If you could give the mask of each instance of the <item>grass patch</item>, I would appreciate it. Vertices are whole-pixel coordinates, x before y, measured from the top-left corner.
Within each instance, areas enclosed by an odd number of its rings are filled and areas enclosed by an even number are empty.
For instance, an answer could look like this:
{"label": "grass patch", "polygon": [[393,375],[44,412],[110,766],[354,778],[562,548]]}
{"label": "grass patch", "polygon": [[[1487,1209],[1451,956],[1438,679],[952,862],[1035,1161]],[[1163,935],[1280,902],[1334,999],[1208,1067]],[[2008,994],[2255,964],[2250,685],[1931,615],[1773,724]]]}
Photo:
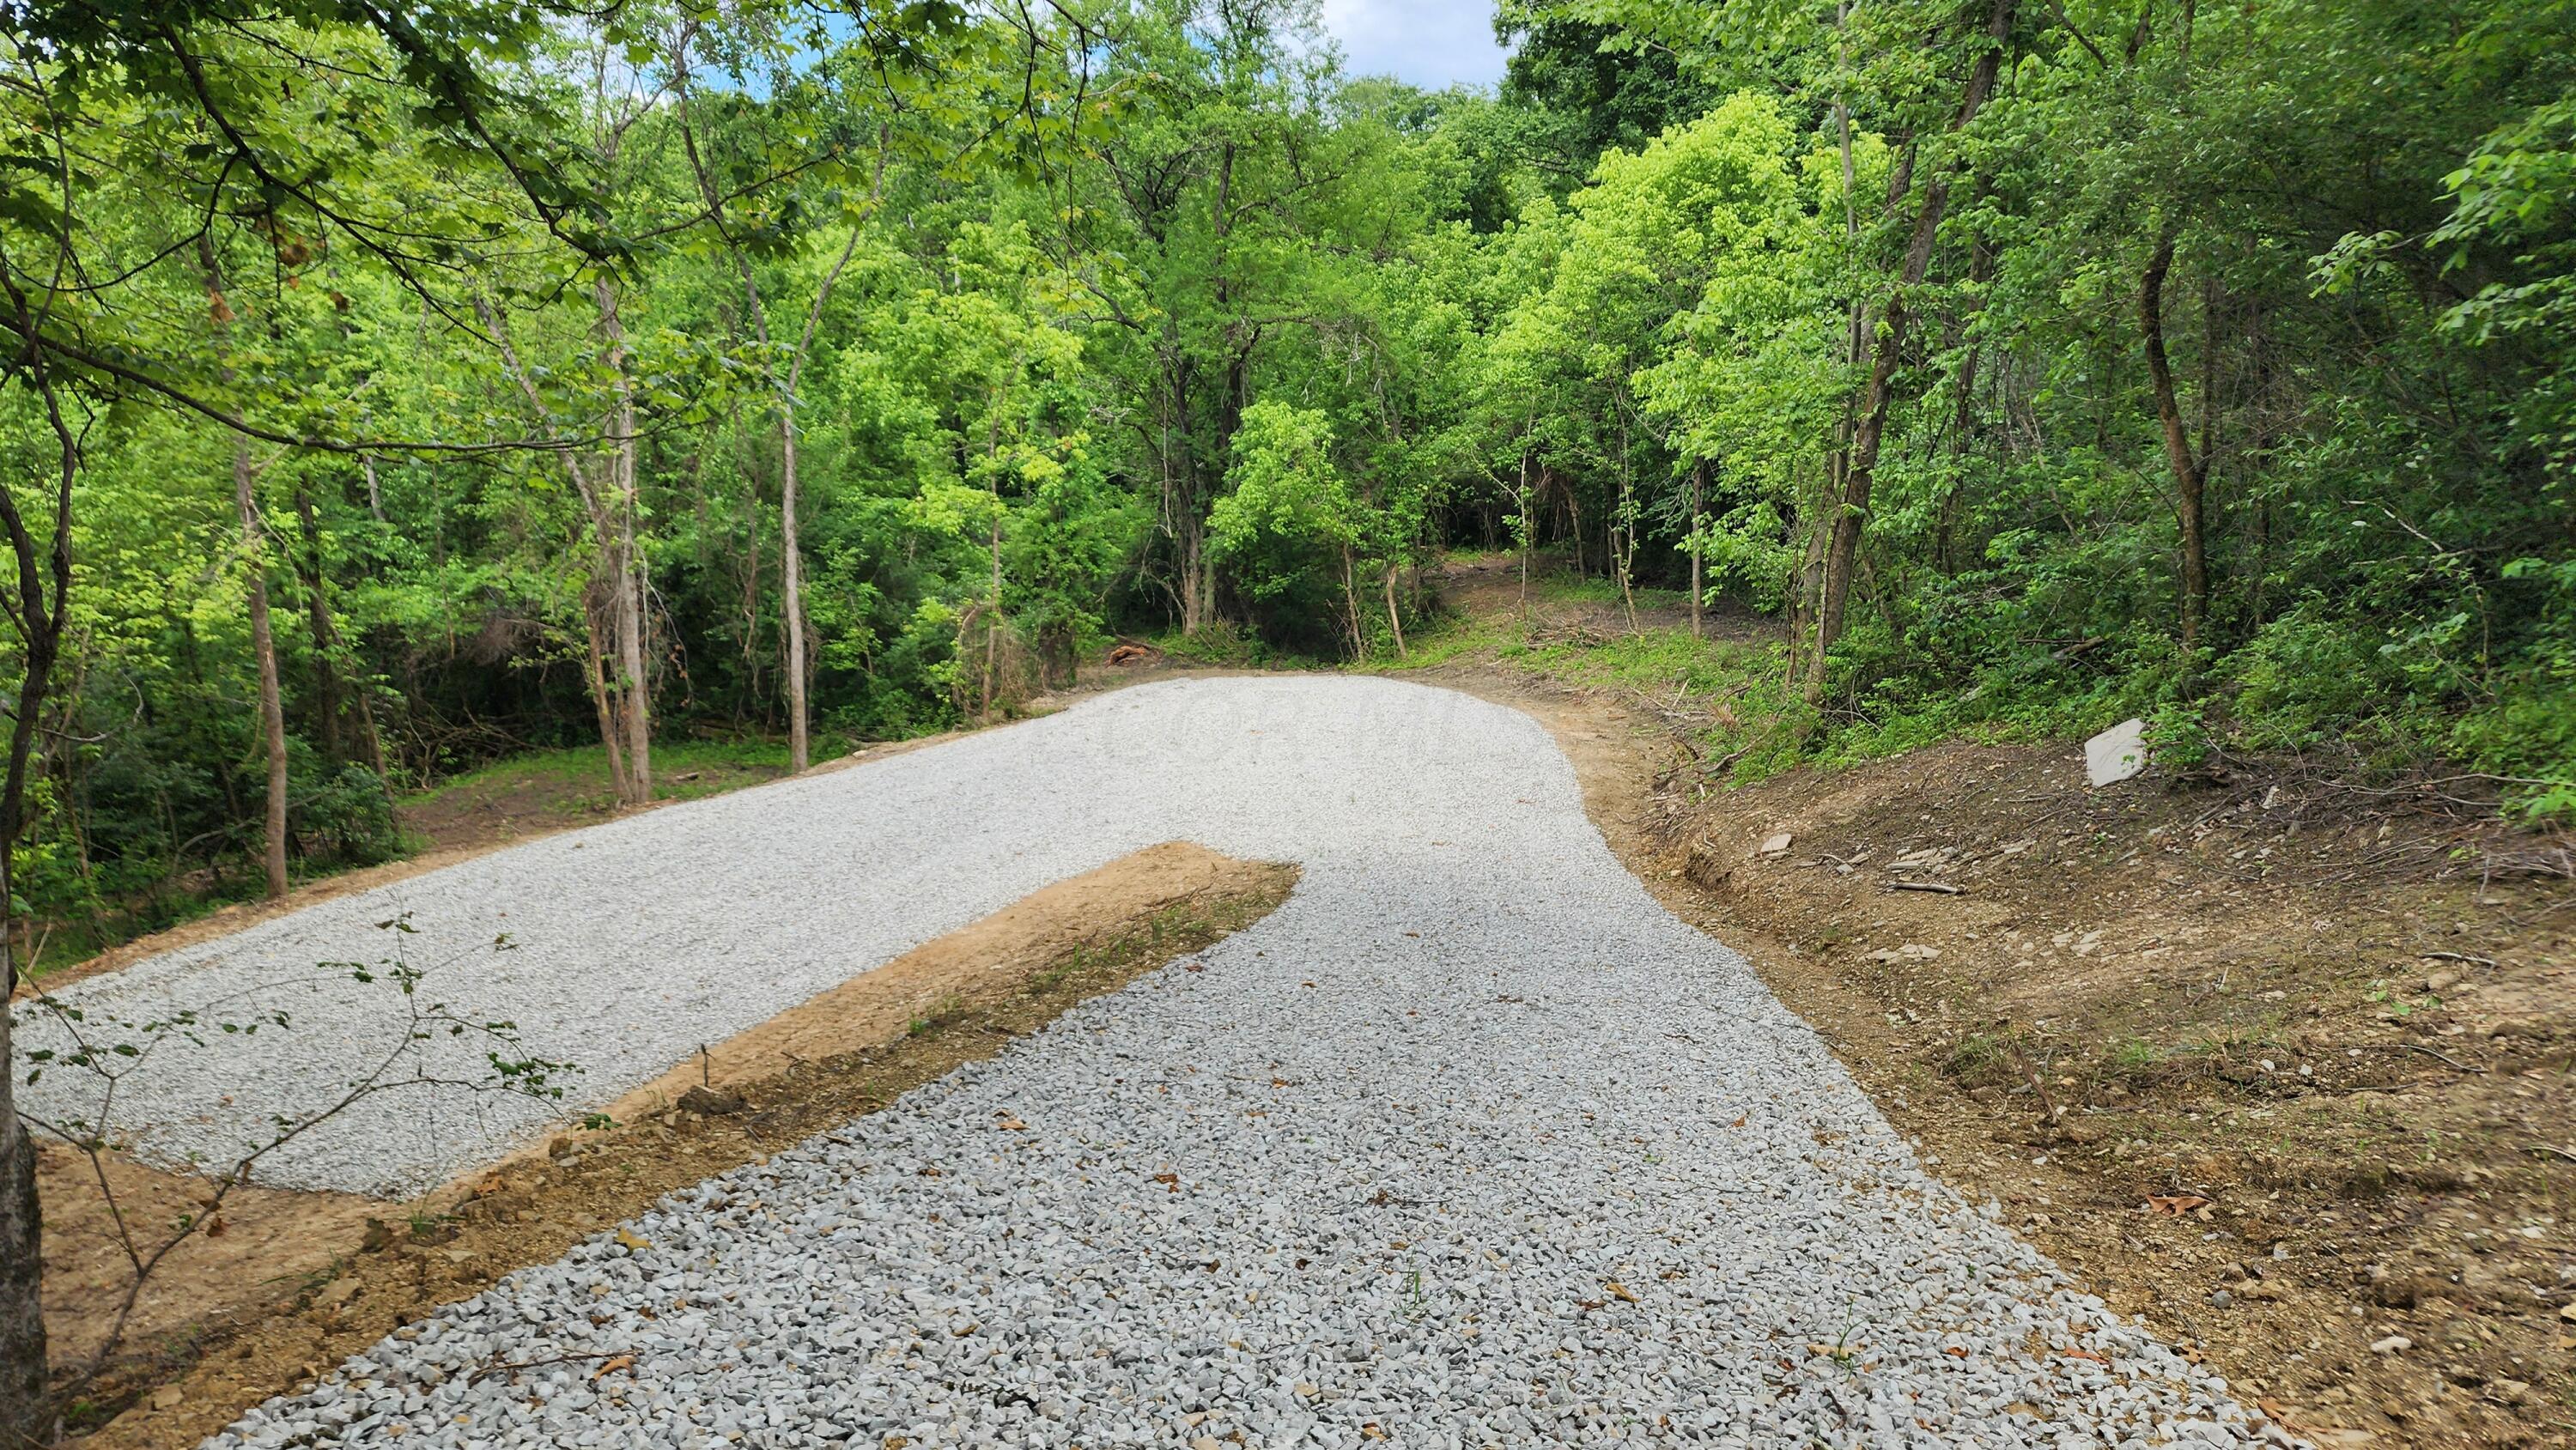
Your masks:
{"label": "grass patch", "polygon": [[[1568,687],[1632,691],[1668,713],[1698,711],[1708,723],[1683,733],[1696,746],[1713,783],[1749,785],[1803,765],[1829,772],[1955,739],[1994,744],[2060,739],[2090,733],[2130,710],[2134,701],[2066,688],[2065,682],[1992,671],[1969,690],[1925,691],[1919,682],[1891,677],[1847,707],[1818,711],[1793,680],[1787,644],[1732,632],[1695,638],[1685,624],[1654,623],[1628,628],[1624,598],[1614,581],[1547,572],[1530,579],[1526,611],[1513,602],[1450,612],[1417,626],[1408,658],[1379,654],[1348,668],[1374,673],[1404,673],[1477,658]],[[1638,615],[1668,620],[1689,606],[1685,591],[1640,588],[1634,592]]]}

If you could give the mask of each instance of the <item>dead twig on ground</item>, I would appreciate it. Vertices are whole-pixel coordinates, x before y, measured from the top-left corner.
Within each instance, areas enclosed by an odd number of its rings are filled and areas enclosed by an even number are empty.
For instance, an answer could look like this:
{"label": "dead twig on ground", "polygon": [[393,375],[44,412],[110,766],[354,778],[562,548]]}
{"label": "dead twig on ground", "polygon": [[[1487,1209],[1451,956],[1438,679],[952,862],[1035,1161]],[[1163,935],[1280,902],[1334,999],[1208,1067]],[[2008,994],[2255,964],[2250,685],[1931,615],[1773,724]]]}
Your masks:
{"label": "dead twig on ground", "polygon": [[2031,1058],[2022,1044],[2017,1041],[2012,1046],[2017,1061],[2038,1098],[2048,1121],[2052,1126],[2061,1120],[2062,1112],[2055,1104]]}
{"label": "dead twig on ground", "polygon": [[2486,1074],[2489,1068],[2463,1063],[2431,1047],[2413,1043],[2400,1043],[2399,1047],[2431,1057],[2459,1071],[2475,1074]]}

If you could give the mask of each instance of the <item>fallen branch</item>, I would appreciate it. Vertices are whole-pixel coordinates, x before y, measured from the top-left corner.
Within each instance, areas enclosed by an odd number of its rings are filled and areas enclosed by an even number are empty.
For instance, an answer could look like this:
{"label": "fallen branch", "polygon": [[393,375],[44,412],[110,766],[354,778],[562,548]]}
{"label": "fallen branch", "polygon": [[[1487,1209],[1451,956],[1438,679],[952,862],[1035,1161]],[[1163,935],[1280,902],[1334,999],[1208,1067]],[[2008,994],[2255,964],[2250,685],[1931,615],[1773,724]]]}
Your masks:
{"label": "fallen branch", "polygon": [[2549,1143],[2528,1144],[2524,1149],[2526,1153],[2540,1157],[2555,1157],[2563,1161],[2576,1163],[2576,1152]]}
{"label": "fallen branch", "polygon": [[1948,883],[1921,881],[1891,881],[1884,884],[1888,890],[1939,894],[1952,896],[1965,894],[1965,888]]}
{"label": "fallen branch", "polygon": [[2396,1044],[2403,1049],[2424,1054],[2460,1071],[2475,1074],[2485,1074],[2490,1070],[2485,1067],[2472,1065],[2460,1062],[2439,1051],[2428,1046],[2412,1043]]}
{"label": "fallen branch", "polygon": [[1702,765],[1702,775],[1712,778],[1722,774],[1743,758],[1753,747],[1751,742],[1712,762]]}
{"label": "fallen branch", "polygon": [[2046,1115],[2046,1121],[2052,1125],[2060,1121],[2062,1114],[2054,1103],[2028,1053],[2019,1042],[2015,1042],[2013,1048],[2015,1055],[2039,1101]]}

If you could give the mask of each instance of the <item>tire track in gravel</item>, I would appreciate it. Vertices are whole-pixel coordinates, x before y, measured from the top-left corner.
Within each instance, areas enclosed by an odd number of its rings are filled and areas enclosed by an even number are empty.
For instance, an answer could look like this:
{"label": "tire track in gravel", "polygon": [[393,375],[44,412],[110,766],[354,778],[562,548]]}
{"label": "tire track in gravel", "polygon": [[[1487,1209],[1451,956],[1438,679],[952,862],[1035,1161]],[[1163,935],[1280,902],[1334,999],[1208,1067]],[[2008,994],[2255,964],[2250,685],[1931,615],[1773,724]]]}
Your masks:
{"label": "tire track in gravel", "polygon": [[[519,1014],[538,1048],[593,1062],[551,1034],[656,1052],[656,1012],[699,1026],[729,1001],[742,1013],[1111,856],[1172,836],[1306,870],[1285,906],[1197,959],[1075,1008],[1045,1031],[836,1131],[670,1199],[632,1223],[394,1335],[305,1394],[269,1403],[209,1445],[1445,1445],[1608,1444],[2117,1446],[2275,1441],[2204,1374],[2068,1285],[2044,1259],[1930,1179],[1817,1040],[1727,951],[1657,907],[1586,820],[1571,766],[1530,718],[1450,692],[1380,680],[1188,680],[1127,690],[1038,721],[821,778],[754,790],[486,858],[505,869],[413,887],[451,908],[500,891],[554,979],[553,1015]],[[297,1172],[382,1175],[448,1160],[411,1143],[318,1149]],[[713,897],[742,923],[720,938],[692,904]],[[534,940],[531,900],[565,903],[537,918],[581,949]],[[561,993],[563,979],[633,982],[630,992]],[[288,932],[260,952],[310,947]],[[144,982],[203,981],[171,967]]]}

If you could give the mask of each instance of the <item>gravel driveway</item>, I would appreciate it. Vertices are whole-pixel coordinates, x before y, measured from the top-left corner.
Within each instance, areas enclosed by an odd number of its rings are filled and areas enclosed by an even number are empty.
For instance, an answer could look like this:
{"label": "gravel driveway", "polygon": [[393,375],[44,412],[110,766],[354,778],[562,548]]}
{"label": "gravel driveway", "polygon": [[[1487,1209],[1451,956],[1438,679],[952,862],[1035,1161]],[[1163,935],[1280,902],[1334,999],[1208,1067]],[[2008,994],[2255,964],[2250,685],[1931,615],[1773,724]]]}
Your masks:
{"label": "gravel driveway", "polygon": [[[612,1234],[399,1333],[303,1397],[269,1403],[210,1445],[1285,1446],[1608,1444],[2118,1446],[2256,1441],[2223,1386],[2077,1292],[2031,1249],[1928,1177],[1815,1036],[1769,996],[1737,956],[1662,911],[1585,820],[1571,767],[1528,717],[1451,692],[1359,678],[1176,681],[1112,694],[1053,717],[840,772],[748,791],[518,848],[406,885],[424,941],[471,942],[505,919],[524,951],[447,971],[450,998],[517,1017],[534,1048],[585,1063],[582,1094],[603,1101],[689,1051],[1044,884],[1166,838],[1305,865],[1301,886],[1277,913],[1202,955],[1074,1010],[1051,1028],[820,1139],[677,1196]],[[409,1111],[328,1136],[275,1168],[279,1181],[386,1188],[449,1174],[531,1129],[488,1103],[420,1128]],[[99,986],[90,995],[204,992],[349,947],[381,904],[329,905]],[[318,1064],[272,1071],[259,1050],[221,1039],[185,1064],[192,1082],[135,1096],[150,1111],[223,1087],[257,1104],[331,1080]],[[300,1020],[280,1043],[361,1024]]]}

